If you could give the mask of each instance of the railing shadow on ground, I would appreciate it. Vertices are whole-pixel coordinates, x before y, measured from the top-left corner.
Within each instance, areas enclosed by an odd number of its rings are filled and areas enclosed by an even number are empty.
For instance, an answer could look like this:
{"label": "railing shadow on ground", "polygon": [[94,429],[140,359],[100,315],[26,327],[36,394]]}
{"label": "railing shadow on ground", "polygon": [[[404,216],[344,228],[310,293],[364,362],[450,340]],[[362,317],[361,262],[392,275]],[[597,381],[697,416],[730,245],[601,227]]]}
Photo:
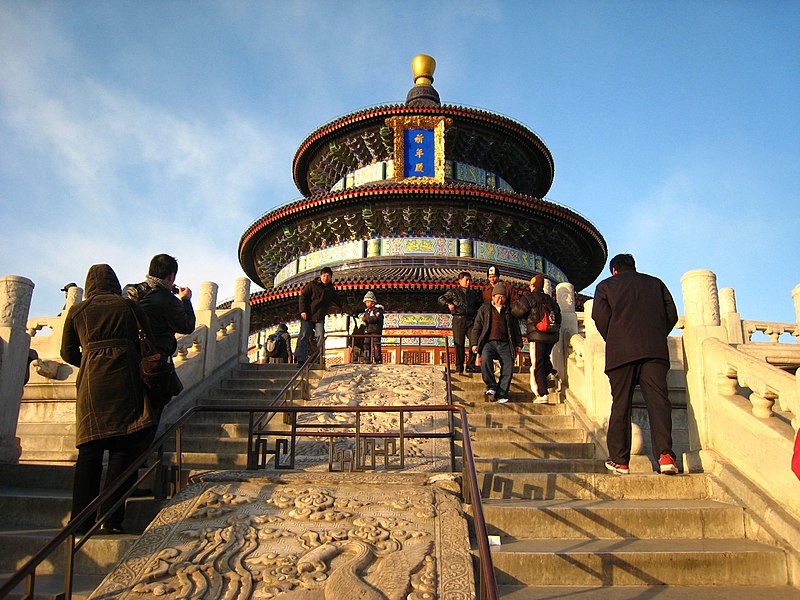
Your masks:
{"label": "railing shadow on ground", "polygon": [[[63,593],[58,597],[72,600],[75,556],[115,510],[132,495],[139,485],[151,475],[155,477],[154,495],[156,499],[166,499],[180,492],[183,486],[182,470],[183,464],[181,441],[183,429],[195,415],[204,412],[245,412],[249,414],[248,429],[248,469],[259,469],[266,463],[265,445],[258,442],[272,430],[265,429],[276,414],[282,413],[292,433],[291,441],[286,447],[293,458],[298,437],[350,438],[355,441],[355,462],[349,462],[350,470],[374,469],[375,448],[374,439],[381,437],[390,442],[398,439],[402,453],[405,439],[422,438],[449,438],[451,470],[455,471],[455,446],[456,434],[454,413],[458,413],[461,425],[462,463],[461,491],[464,502],[472,506],[474,530],[478,548],[479,568],[478,592],[481,600],[497,600],[498,593],[481,501],[481,495],[473,459],[467,414],[463,406],[453,406],[448,344],[445,337],[445,351],[448,359],[445,365],[446,401],[445,405],[330,407],[294,406],[295,395],[307,396],[309,371],[318,363],[324,367],[324,338],[319,350],[306,361],[275,396],[266,412],[264,405],[244,406],[201,405],[190,408],[173,423],[106,489],[38,552],[21,566],[0,588],[0,598],[5,598],[24,582],[25,590],[21,597],[28,600],[35,596],[36,568],[53,555],[63,544],[67,544]],[[305,412],[354,413],[353,431],[325,431],[299,426],[297,416]],[[417,412],[443,412],[448,414],[446,431],[417,433],[405,431],[404,414]],[[400,412],[398,432],[360,432],[360,415],[366,412]],[[98,516],[99,509],[133,477],[137,475],[135,483],[125,491],[121,498]],[[167,464],[165,446],[174,437],[174,464]],[[97,517],[87,534],[75,535],[77,531],[90,519]],[[275,453],[275,468],[290,468],[294,466],[281,466],[279,453]],[[368,466],[363,458],[369,455],[371,460]],[[154,454],[157,458],[146,466]]]}

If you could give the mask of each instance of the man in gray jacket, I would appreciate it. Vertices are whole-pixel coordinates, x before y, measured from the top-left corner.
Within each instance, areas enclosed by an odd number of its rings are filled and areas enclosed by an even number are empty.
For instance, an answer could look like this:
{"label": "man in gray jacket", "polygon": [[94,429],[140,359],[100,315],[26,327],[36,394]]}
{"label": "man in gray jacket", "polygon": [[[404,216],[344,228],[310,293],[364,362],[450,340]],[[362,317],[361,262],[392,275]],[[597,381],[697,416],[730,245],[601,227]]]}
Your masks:
{"label": "man in gray jacket", "polygon": [[659,463],[659,473],[673,474],[678,472],[672,445],[671,403],[668,396],[666,378],[670,367],[667,338],[678,319],[677,310],[671,294],[660,279],[636,271],[634,257],[628,253],[614,256],[609,264],[612,276],[597,285],[591,316],[606,344],[606,362],[605,371],[609,379],[612,393],[612,406],[608,424],[607,443],[609,454],[606,466],[610,471],[620,474],[628,474],[631,449],[631,422],[632,400],[635,387],[640,385],[649,416],[653,452]]}

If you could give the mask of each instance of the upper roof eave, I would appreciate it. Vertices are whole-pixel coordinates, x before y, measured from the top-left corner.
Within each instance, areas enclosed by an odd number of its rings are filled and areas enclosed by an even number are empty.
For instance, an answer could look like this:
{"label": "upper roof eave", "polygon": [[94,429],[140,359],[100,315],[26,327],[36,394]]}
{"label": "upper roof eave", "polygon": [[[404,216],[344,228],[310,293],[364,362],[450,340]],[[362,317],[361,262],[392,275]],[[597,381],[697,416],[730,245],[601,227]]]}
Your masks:
{"label": "upper roof eave", "polygon": [[305,172],[317,146],[326,138],[334,134],[340,134],[348,129],[392,116],[407,115],[442,115],[457,119],[479,122],[506,128],[532,143],[542,154],[549,165],[549,176],[546,186],[547,190],[552,184],[554,173],[554,163],[552,155],[542,140],[536,133],[519,121],[501,114],[478,108],[459,105],[444,104],[434,107],[411,107],[400,104],[388,104],[369,107],[344,115],[317,128],[302,141],[293,159],[293,177],[298,190],[305,196],[311,195]]}

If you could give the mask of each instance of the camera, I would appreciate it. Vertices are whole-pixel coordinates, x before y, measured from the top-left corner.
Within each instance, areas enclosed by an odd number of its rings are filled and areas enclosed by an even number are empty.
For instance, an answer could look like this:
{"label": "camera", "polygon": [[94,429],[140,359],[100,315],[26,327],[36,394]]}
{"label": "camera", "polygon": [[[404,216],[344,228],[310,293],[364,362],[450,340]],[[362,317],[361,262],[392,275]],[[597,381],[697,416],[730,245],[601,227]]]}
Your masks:
{"label": "camera", "polygon": [[179,287],[175,285],[173,285],[172,288],[172,293],[175,294],[179,294]]}

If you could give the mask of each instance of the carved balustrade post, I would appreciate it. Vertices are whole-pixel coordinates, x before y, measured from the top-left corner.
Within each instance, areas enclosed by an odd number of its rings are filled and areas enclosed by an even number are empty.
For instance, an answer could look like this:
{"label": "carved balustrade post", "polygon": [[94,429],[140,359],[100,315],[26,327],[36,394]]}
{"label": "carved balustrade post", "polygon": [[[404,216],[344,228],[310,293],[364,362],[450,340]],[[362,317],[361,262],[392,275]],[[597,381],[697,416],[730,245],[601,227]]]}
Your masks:
{"label": "carved balustrade post", "polygon": [[[714,337],[723,340],[727,340],[727,333],[720,320],[720,304],[715,274],[708,270],[699,269],[685,273],[681,279],[684,303],[685,321],[683,332],[683,341],[686,358],[686,376],[688,397],[687,408],[690,453],[685,457],[685,465],[690,470],[702,469],[700,451],[710,447],[711,433],[709,429],[709,399],[718,393],[719,373],[711,372],[714,366],[706,365],[703,354],[702,344],[705,339]],[[731,295],[726,300],[729,309]]]}
{"label": "carved balustrade post", "polygon": [[198,307],[196,311],[196,327],[205,326],[207,329],[206,341],[205,346],[202,350],[203,354],[203,376],[205,377],[211,374],[216,366],[215,359],[216,341],[218,328],[218,322],[216,314],[216,308],[218,285],[213,282],[203,282],[200,287],[200,291]]}
{"label": "carved balustrade post", "polygon": [[251,309],[249,303],[250,283],[250,279],[242,277],[236,279],[234,299],[231,307],[242,311],[241,327],[239,333],[240,338],[239,349],[239,362],[244,363],[250,362],[247,354],[248,350],[250,314]]}
{"label": "carved balustrade post", "polygon": [[20,447],[15,436],[23,387],[28,366],[28,355],[30,347],[30,337],[26,330],[28,317],[34,284],[31,280],[18,276],[11,275],[0,278],[0,463],[17,463],[20,455]]}
{"label": "carved balustrade post", "polygon": [[589,417],[604,429],[606,425],[610,414],[611,402],[610,384],[605,373],[605,342],[599,332],[594,321],[591,317],[593,300],[589,300],[584,305],[584,325],[585,333],[584,356],[584,388],[581,392],[581,400],[584,404]]}
{"label": "carved balustrade post", "polygon": [[737,310],[735,292],[733,288],[721,288],[719,291],[719,300],[721,323],[727,332],[728,343],[737,344],[745,343],[740,315]]}
{"label": "carved balustrade post", "polygon": [[552,359],[554,367],[558,372],[563,381],[566,381],[567,373],[566,357],[568,354],[568,346],[571,336],[578,333],[578,322],[575,307],[575,297],[574,286],[569,283],[559,283],[556,287],[556,298],[561,311],[561,319],[560,337],[558,342],[554,347],[552,355]]}
{"label": "carved balustrade post", "polygon": [[793,298],[796,317],[796,322],[795,337],[800,340],[800,283],[793,288],[791,293]]}

